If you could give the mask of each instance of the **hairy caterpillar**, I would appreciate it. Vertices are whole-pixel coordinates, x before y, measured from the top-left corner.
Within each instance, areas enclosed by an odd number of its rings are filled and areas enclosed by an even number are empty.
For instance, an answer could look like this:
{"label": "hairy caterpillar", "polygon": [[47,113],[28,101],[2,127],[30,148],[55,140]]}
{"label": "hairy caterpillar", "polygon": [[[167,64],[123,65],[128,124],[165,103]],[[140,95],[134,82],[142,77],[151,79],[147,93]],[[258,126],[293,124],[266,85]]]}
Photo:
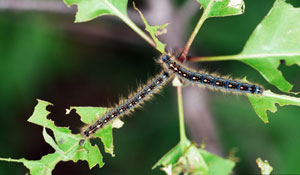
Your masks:
{"label": "hairy caterpillar", "polygon": [[168,82],[174,74],[182,79],[194,84],[198,84],[213,88],[216,88],[222,90],[253,94],[263,94],[263,88],[257,85],[242,82],[218,77],[209,75],[204,73],[199,73],[189,69],[183,66],[175,60],[174,55],[166,54],[161,56],[159,62],[163,64],[164,70],[152,80],[145,85],[141,88],[133,95],[132,95],[127,99],[122,101],[111,110],[102,116],[92,124],[90,125],[82,132],[83,136],[88,137],[93,134],[99,129],[104,127],[108,123],[116,118],[118,118],[131,112],[139,106],[146,100],[159,90],[162,86]]}
{"label": "hairy caterpillar", "polygon": [[228,79],[221,78],[219,77],[213,76],[203,73],[199,73],[193,70],[191,70],[183,66],[174,59],[175,57],[171,55],[166,54],[161,57],[160,63],[162,61],[166,69],[175,74],[182,79],[187,81],[193,84],[202,85],[213,88],[216,88],[221,90],[237,92],[242,93],[256,94],[260,94],[260,96],[263,92],[263,88],[260,86],[256,85]]}
{"label": "hairy caterpillar", "polygon": [[93,134],[99,129],[102,128],[108,123],[116,118],[118,118],[131,112],[139,106],[146,100],[159,90],[163,85],[167,83],[167,82],[174,74],[172,73],[168,70],[164,70],[152,80],[150,81],[136,92],[135,94],[131,95],[128,99],[124,100],[123,100],[111,110],[102,116],[92,124],[87,127],[82,133],[83,136],[88,137]]}

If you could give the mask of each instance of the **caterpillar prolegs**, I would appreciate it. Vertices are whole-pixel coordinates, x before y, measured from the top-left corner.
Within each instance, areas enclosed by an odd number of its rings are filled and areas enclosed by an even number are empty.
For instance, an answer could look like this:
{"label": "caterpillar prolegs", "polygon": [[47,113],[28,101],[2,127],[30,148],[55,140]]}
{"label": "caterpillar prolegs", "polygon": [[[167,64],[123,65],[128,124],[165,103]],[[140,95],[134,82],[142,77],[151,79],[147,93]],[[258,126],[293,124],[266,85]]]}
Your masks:
{"label": "caterpillar prolegs", "polygon": [[171,70],[170,71],[175,74],[182,79],[187,81],[193,84],[201,85],[226,91],[230,91],[242,93],[256,94],[260,94],[260,96],[263,92],[263,88],[260,86],[256,85],[228,79],[226,79],[214,76],[208,75],[209,74],[199,72],[199,73],[189,69],[181,65],[181,64],[174,60],[175,57],[171,55],[166,54],[162,56],[160,61],[164,63],[165,69]]}
{"label": "caterpillar prolegs", "polygon": [[104,127],[107,124],[113,120],[122,116],[128,114],[142,104],[145,100],[150,99],[151,96],[159,90],[162,86],[168,82],[174,74],[172,73],[168,70],[164,70],[152,80],[150,81],[145,85],[141,88],[134,94],[130,96],[127,100],[123,100],[111,110],[102,116],[92,124],[85,129],[82,134],[83,136],[88,137],[93,134],[99,129]]}

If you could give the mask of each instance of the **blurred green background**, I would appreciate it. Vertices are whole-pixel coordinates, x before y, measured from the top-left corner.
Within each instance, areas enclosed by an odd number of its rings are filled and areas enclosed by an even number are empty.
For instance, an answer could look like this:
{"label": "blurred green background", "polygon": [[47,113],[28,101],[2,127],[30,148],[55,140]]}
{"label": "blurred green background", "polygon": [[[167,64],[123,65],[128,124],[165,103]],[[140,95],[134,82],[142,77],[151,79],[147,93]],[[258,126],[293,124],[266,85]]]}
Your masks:
{"label": "blurred green background", "polygon": [[[90,22],[78,24],[74,24],[74,14],[23,10],[9,10],[5,9],[0,12],[0,126],[1,132],[0,157],[39,159],[46,154],[54,151],[42,138],[42,128],[27,122],[37,102],[37,98],[53,103],[55,107],[48,107],[51,112],[49,117],[59,126],[69,126],[74,133],[78,133],[83,125],[74,111],[69,116],[65,116],[65,109],[71,106],[109,106],[117,102],[120,96],[126,96],[149,78],[155,75],[161,69],[153,60],[160,55],[125,25],[113,17],[102,17]],[[217,130],[216,131],[221,144],[221,150],[226,158],[232,149],[237,148],[236,156],[241,159],[234,170],[234,174],[259,174],[255,160],[258,156],[268,160],[274,169],[274,174],[300,174],[300,135],[300,108],[292,106],[280,107],[277,113],[269,113],[270,124],[264,124],[255,113],[246,97],[209,91],[209,104]],[[123,128],[114,130],[115,157],[104,154],[105,166],[100,169],[96,167],[89,171],[87,163],[82,161],[78,163],[68,162],[59,163],[52,174],[120,174],[124,175],[163,174],[160,170],[151,171],[151,167],[169,150],[179,142],[178,116],[177,112],[176,89],[169,84],[157,96],[129,117],[124,118],[125,124]],[[205,23],[192,47],[193,56],[236,54],[241,51],[247,39],[272,6],[273,0],[246,0],[246,10],[244,15],[231,17],[210,19]],[[276,92],[279,92],[271,86],[253,69],[239,62],[227,61],[228,62],[201,63],[201,66],[211,71],[240,78],[246,75],[251,81],[259,83]],[[300,91],[300,69],[296,66],[288,67],[282,64],[280,68],[288,80],[295,85],[294,91]],[[0,174],[24,174],[29,171],[21,164],[0,162]],[[186,27],[185,37],[187,38],[201,14],[200,10],[191,18]],[[176,8],[180,8],[185,1],[172,1]],[[148,4],[144,1],[136,1],[141,10]],[[290,0],[295,6],[300,7],[300,2]]]}

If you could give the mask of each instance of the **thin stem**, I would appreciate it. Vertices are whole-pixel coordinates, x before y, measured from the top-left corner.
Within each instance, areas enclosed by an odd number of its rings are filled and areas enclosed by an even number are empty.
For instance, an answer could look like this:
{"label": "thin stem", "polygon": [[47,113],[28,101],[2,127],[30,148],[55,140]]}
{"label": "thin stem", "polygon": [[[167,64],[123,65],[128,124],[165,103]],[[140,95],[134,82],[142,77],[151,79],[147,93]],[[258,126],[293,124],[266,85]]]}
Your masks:
{"label": "thin stem", "polygon": [[22,163],[22,161],[18,159],[4,158],[0,158],[0,161],[15,162]]}
{"label": "thin stem", "polygon": [[227,55],[225,56],[218,56],[202,57],[192,57],[187,60],[194,62],[214,61],[218,61],[233,60],[238,60],[243,58],[245,58],[237,55]]}
{"label": "thin stem", "polygon": [[189,58],[189,61],[197,62],[202,61],[217,61],[234,60],[252,59],[264,58],[271,57],[289,57],[300,56],[300,53],[260,53],[256,54],[243,54],[231,55],[219,56],[201,57],[193,57]]}
{"label": "thin stem", "polygon": [[110,3],[106,0],[103,0],[104,3],[111,8],[112,12],[113,10],[115,14],[124,22],[133,30],[147,42],[152,46],[157,49],[156,46],[155,42],[147,35],[137,26],[136,25],[136,24],[132,22],[132,20],[127,17],[127,16],[123,14]]}
{"label": "thin stem", "polygon": [[183,87],[179,86],[177,88],[178,105],[179,118],[180,132],[180,143],[182,152],[184,151],[186,146],[185,145],[185,144],[187,140],[187,138],[185,132],[184,114],[183,106],[182,93],[182,88]]}
{"label": "thin stem", "polygon": [[214,0],[210,0],[209,4],[208,5],[204,10],[204,11],[197,24],[188,40],[179,58],[179,59],[182,63],[186,58],[187,54],[188,53],[191,46],[196,36],[204,22],[208,17],[208,15],[213,4]]}

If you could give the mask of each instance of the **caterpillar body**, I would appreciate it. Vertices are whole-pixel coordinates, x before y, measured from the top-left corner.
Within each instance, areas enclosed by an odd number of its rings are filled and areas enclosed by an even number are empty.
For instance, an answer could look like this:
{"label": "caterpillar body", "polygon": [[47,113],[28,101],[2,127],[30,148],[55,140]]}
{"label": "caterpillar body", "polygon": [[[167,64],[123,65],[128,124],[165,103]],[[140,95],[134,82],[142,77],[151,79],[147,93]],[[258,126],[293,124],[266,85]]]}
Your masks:
{"label": "caterpillar body", "polygon": [[135,93],[125,100],[121,100],[121,102],[108,112],[103,115],[92,124],[85,128],[81,134],[85,137],[89,137],[93,134],[99,129],[103,127],[115,119],[130,113],[153,95],[175,75],[176,75],[182,79],[189,82],[193,84],[202,85],[209,87],[227,91],[231,91],[235,92],[253,94],[257,94],[261,95],[263,92],[263,88],[257,85],[234,80],[227,79],[198,72],[185,67],[176,61],[174,56],[170,54],[166,54],[161,56],[159,60],[160,63],[163,64],[164,70],[152,80],[150,81]]}
{"label": "caterpillar body", "polygon": [[150,81],[145,85],[141,88],[136,93],[132,95],[126,100],[121,100],[121,102],[115,107],[95,121],[94,123],[90,125],[85,129],[83,130],[82,135],[85,137],[89,137],[93,134],[99,129],[104,127],[105,125],[109,123],[115,119],[127,114],[131,112],[139,106],[146,100],[155,93],[165,84],[172,78],[174,74],[172,73],[168,70],[164,70],[152,80]]}
{"label": "caterpillar body", "polygon": [[263,88],[260,86],[253,84],[240,82],[240,81],[231,80],[209,75],[204,73],[199,73],[193,70],[191,70],[185,67],[176,61],[175,62],[175,57],[171,55],[166,54],[161,57],[160,63],[162,61],[166,69],[175,74],[182,79],[189,82],[193,84],[201,85],[226,91],[231,91],[241,93],[257,94],[261,95],[263,92]]}

